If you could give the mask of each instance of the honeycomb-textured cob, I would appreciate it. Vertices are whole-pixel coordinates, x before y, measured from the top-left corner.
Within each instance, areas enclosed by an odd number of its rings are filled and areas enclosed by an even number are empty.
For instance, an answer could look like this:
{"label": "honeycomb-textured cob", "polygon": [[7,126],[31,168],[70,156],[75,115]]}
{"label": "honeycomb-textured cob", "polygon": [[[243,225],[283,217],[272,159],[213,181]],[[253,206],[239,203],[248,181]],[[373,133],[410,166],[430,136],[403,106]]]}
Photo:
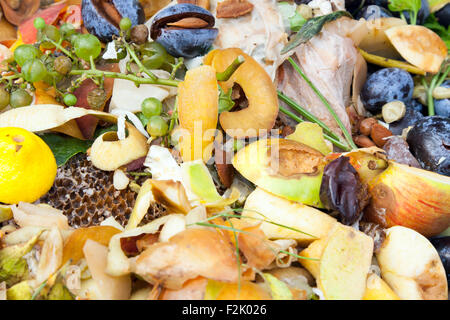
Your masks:
{"label": "honeycomb-textured cob", "polygon": [[[45,196],[40,199],[40,203],[46,203],[62,211],[68,217],[69,223],[74,228],[98,225],[107,218],[112,216],[123,226],[125,226],[133,208],[137,194],[129,188],[120,191],[115,189],[113,185],[113,172],[108,172],[100,170],[94,167],[84,154],[79,154],[71,159],[66,165],[58,168],[57,175],[53,187]],[[152,204],[143,220],[143,223],[148,222],[164,214],[165,209],[162,205]]]}

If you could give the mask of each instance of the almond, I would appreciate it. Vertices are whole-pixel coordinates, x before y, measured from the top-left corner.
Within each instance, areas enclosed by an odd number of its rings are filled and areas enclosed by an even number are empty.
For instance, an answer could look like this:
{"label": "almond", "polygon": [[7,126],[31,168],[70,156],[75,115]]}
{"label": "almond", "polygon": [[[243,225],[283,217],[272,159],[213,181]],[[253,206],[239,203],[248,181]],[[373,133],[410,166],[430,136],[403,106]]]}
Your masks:
{"label": "almond", "polygon": [[353,139],[355,143],[358,147],[365,148],[375,146],[375,143],[368,137],[363,135],[359,135],[353,138]]}
{"label": "almond", "polygon": [[374,118],[367,118],[363,120],[362,120],[360,124],[359,129],[360,133],[366,136],[369,136],[371,133],[372,126],[379,122]]}
{"label": "almond", "polygon": [[208,26],[208,22],[207,22],[202,19],[194,17],[188,17],[190,18],[185,18],[178,21],[172,23],[168,23],[167,26],[188,29],[200,29]]}
{"label": "almond", "polygon": [[217,6],[216,14],[217,18],[236,18],[244,15],[250,13],[253,9],[254,5],[246,0],[227,0],[223,2],[220,2]]}
{"label": "almond", "polygon": [[392,132],[382,125],[378,123],[377,123],[372,126],[370,135],[375,144],[379,147],[383,147],[386,142],[388,141],[384,139],[386,138],[393,135]]}

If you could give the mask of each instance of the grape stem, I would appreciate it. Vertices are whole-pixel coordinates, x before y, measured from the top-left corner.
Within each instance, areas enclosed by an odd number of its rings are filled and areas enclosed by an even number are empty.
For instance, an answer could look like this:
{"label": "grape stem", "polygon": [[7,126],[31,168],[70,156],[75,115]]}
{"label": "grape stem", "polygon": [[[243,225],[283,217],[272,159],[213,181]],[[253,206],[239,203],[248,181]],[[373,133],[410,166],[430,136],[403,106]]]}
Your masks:
{"label": "grape stem", "polygon": [[53,44],[59,50],[65,54],[73,60],[78,63],[79,62],[78,58],[74,56],[67,50],[61,45],[61,41],[59,42],[58,43],[49,38],[45,36],[44,39],[44,41],[47,41]]}
{"label": "grape stem", "polygon": [[122,42],[127,51],[130,56],[139,67],[141,71],[148,75],[153,81],[157,81],[158,79],[154,74],[143,65],[136,55],[136,54],[132,48],[130,46],[124,39],[124,37],[122,37]]}
{"label": "grape stem", "polygon": [[144,78],[131,74],[124,74],[116,72],[103,71],[99,70],[94,70],[74,70],[70,71],[69,75],[84,75],[90,77],[96,77],[117,78],[132,81],[137,85],[142,84],[152,84],[165,85],[170,86],[177,87],[180,82],[179,80],[164,79],[156,78],[155,79],[149,78]]}

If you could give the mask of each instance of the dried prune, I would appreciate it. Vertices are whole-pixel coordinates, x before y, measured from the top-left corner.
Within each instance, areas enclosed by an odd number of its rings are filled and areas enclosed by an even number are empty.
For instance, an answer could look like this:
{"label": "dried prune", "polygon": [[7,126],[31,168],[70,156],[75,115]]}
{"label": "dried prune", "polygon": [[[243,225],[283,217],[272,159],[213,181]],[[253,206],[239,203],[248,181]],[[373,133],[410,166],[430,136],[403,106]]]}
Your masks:
{"label": "dried prune", "polygon": [[369,201],[369,196],[367,186],[363,184],[357,172],[351,164],[348,157],[342,156],[325,165],[320,192],[320,198],[325,208],[334,212],[338,212],[340,221],[344,224],[351,225],[358,221],[361,217],[363,210]]}

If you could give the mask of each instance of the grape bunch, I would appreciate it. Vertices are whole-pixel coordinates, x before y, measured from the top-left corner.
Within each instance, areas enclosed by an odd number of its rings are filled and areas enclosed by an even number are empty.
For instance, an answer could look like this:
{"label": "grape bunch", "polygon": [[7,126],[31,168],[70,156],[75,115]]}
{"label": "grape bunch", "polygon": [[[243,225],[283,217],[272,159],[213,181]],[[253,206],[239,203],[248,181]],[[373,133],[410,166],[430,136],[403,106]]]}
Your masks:
{"label": "grape bunch", "polygon": [[[16,108],[30,105],[33,100],[32,96],[36,82],[43,82],[55,88],[56,99],[68,106],[73,106],[77,104],[77,98],[73,93],[85,80],[90,79],[96,84],[98,88],[90,92],[87,98],[90,108],[97,109],[106,102],[106,95],[103,86],[104,78],[119,78],[133,81],[136,85],[143,84],[160,84],[172,86],[177,86],[179,81],[175,79],[175,73],[182,70],[184,66],[182,58],[175,58],[169,55],[163,46],[155,42],[148,42],[148,28],[144,25],[137,25],[132,28],[130,19],[124,17],[120,23],[120,36],[113,39],[114,44],[117,55],[116,59],[106,60],[102,58],[102,44],[97,37],[89,33],[85,34],[79,32],[73,25],[66,23],[58,27],[46,24],[45,20],[39,17],[34,20],[34,26],[37,30],[37,42],[33,44],[23,44],[17,47],[14,52],[13,60],[8,63],[7,70],[3,72],[0,81],[0,111],[9,106]],[[156,99],[143,102],[143,113],[147,119],[149,133],[154,136],[160,136],[167,133],[167,122],[161,117],[162,103]],[[126,73],[121,73],[99,70],[97,66],[99,62],[115,63],[128,57]],[[155,69],[163,69],[171,74],[170,79],[160,79],[150,71]],[[131,68],[131,64],[135,64],[135,68]]]}

